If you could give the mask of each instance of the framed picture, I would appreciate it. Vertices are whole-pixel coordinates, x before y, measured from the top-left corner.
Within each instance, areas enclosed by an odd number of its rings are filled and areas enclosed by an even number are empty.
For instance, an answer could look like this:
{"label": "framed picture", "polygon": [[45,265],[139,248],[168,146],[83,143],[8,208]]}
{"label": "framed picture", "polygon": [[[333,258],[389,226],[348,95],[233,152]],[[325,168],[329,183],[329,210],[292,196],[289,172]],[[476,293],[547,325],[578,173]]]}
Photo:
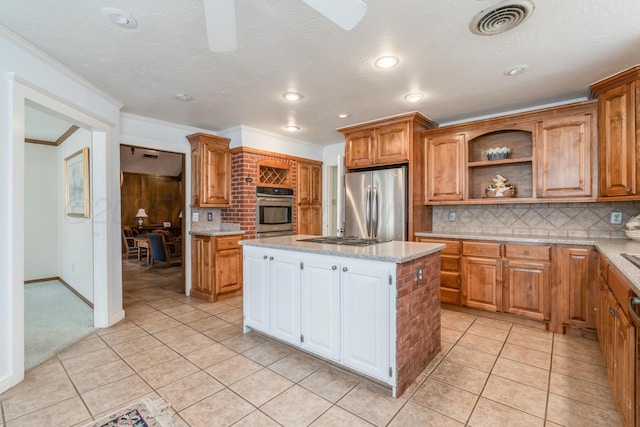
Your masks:
{"label": "framed picture", "polygon": [[65,172],[66,204],[66,215],[71,216],[89,218],[90,214],[89,157],[89,147],[84,148],[66,158],[64,162]]}

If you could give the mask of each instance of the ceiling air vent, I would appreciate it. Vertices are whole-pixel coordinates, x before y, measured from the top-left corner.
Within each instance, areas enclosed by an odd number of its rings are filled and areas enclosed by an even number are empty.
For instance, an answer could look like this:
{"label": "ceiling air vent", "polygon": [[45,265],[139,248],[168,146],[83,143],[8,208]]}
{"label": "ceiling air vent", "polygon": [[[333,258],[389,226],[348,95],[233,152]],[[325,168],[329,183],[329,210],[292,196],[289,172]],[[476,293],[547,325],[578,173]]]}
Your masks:
{"label": "ceiling air vent", "polygon": [[506,0],[498,3],[487,9],[483,10],[474,17],[469,27],[473,33],[480,35],[493,35],[503,33],[514,28],[522,23],[531,16],[535,8],[534,2],[528,0]]}

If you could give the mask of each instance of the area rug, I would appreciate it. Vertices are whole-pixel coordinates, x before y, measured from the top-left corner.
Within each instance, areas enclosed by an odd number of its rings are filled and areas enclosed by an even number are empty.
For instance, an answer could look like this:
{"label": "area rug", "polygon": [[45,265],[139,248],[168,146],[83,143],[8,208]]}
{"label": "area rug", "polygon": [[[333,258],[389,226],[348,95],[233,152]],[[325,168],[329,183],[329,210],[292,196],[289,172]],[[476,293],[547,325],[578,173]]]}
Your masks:
{"label": "area rug", "polygon": [[172,427],[175,425],[172,420],[174,413],[169,404],[161,399],[155,400],[144,398],[139,402],[114,412],[105,417],[84,426],[85,427],[119,427],[123,426],[134,427]]}

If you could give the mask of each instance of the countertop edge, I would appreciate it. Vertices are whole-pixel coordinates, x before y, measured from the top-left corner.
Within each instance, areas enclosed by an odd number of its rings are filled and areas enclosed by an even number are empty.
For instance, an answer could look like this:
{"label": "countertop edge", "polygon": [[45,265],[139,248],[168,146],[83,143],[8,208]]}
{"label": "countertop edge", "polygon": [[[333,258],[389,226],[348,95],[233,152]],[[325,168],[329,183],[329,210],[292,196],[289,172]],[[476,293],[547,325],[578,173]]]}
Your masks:
{"label": "countertop edge", "polygon": [[225,231],[219,230],[203,230],[201,231],[189,231],[190,236],[191,235],[212,236],[217,236],[238,235],[244,235],[246,231],[238,230],[223,230]]}
{"label": "countertop edge", "polygon": [[[359,248],[336,245],[304,242],[297,242],[296,244],[265,241],[269,238],[265,239],[244,240],[239,243],[244,246],[253,247],[262,247],[323,255],[327,255],[359,259],[390,262],[401,264],[438,252],[446,247],[442,244],[436,244],[412,242],[401,242],[395,241],[374,245],[378,248],[382,248],[385,245],[393,245],[396,247],[401,244],[403,248],[409,247],[414,249],[411,253],[399,256],[386,253],[381,254],[362,252],[358,252],[358,250],[366,250],[373,247]],[[420,245],[419,249],[413,245]]]}
{"label": "countertop edge", "polygon": [[640,242],[622,238],[612,238],[608,239],[604,238],[588,239],[539,236],[495,235],[470,235],[462,233],[430,232],[416,232],[414,236],[418,237],[469,240],[477,240],[547,244],[569,245],[592,246],[608,259],[612,265],[618,269],[631,285],[631,289],[636,295],[640,296],[640,269],[636,267],[630,262],[619,254],[623,253],[640,254]]}

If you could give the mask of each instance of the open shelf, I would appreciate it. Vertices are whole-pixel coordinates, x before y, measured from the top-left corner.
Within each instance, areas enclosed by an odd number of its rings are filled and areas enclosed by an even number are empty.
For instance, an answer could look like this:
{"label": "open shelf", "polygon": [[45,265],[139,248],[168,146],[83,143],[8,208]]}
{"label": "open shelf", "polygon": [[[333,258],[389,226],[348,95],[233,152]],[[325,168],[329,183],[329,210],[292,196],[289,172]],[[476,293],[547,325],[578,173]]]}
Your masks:
{"label": "open shelf", "polygon": [[[491,131],[468,141],[468,156],[467,161],[468,175],[468,200],[483,200],[488,202],[505,203],[509,200],[522,199],[528,199],[533,197],[533,151],[532,132],[518,129]],[[508,179],[509,183],[515,184],[516,190],[516,197],[510,198],[488,198],[485,194],[485,188],[492,183],[495,175],[500,175]],[[487,149],[507,146],[510,150],[510,158],[497,160],[487,160]]]}
{"label": "open shelf", "polygon": [[470,162],[466,165],[469,167],[476,167],[491,166],[508,164],[527,163],[532,163],[532,156],[526,156],[528,157],[510,158],[498,160],[489,160],[473,162]]}

